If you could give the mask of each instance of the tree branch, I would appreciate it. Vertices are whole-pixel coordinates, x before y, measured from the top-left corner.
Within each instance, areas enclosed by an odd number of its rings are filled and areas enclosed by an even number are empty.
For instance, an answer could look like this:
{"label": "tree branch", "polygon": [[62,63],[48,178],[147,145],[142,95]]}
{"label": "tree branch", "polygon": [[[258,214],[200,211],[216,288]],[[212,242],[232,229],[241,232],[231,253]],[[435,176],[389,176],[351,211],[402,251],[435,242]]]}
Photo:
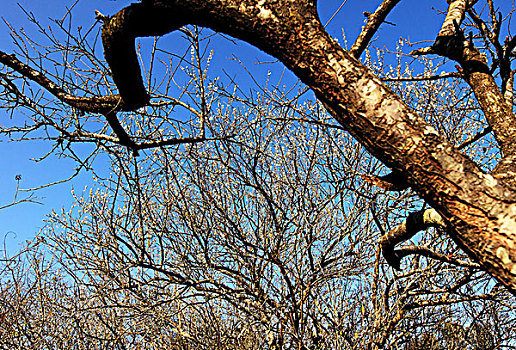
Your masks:
{"label": "tree branch", "polygon": [[[441,74],[429,76],[403,77],[396,77],[392,78],[388,77],[384,77],[383,76],[382,81],[387,82],[401,82],[424,81],[431,81],[449,78],[460,78],[462,74],[455,72],[450,72]],[[411,53],[412,54],[418,50],[416,50]]]}
{"label": "tree branch", "polygon": [[117,111],[132,110],[128,106],[124,104],[119,95],[110,95],[98,97],[78,97],[70,95],[66,91],[46,77],[43,73],[37,71],[20,61],[14,55],[10,55],[0,50],[0,63],[4,64],[19,73],[23,76],[35,82],[45,89],[61,101],[84,112],[97,113],[107,113],[113,111]]}
{"label": "tree branch", "polygon": [[355,58],[359,58],[382,23],[384,23],[387,16],[390,12],[401,0],[384,0],[374,13],[369,15],[366,26],[365,26],[350,50],[350,52]]}
{"label": "tree branch", "polygon": [[461,150],[465,148],[474,143],[483,137],[489,134],[492,130],[493,129],[489,126],[479,132],[469,139],[463,142],[459,145],[458,144],[457,149]]}
{"label": "tree branch", "polygon": [[391,267],[400,270],[400,263],[403,255],[400,256],[394,249],[396,245],[411,238],[417,233],[430,227],[445,227],[445,224],[441,216],[433,209],[427,209],[416,212],[410,213],[404,222],[380,238],[380,245],[382,249],[382,253],[385,259]]}
{"label": "tree branch", "polygon": [[[512,126],[516,124],[516,116],[510,107],[508,108],[503,95],[500,91],[489,69],[486,57],[474,46],[472,42],[466,39],[459,28],[465,16],[465,12],[475,4],[478,0],[450,0],[446,18],[432,47],[416,50],[411,53],[415,55],[430,54],[437,54],[454,60],[462,66],[463,77],[472,89],[486,117],[488,124],[493,129],[494,136],[502,150],[504,156],[508,156],[516,152],[516,129]],[[496,34],[486,34],[491,41],[497,41]],[[478,26],[483,30],[488,29],[479,22]]]}
{"label": "tree branch", "polygon": [[[310,0],[264,2],[260,0],[157,0],[132,5],[121,11],[105,23],[106,38],[119,38],[115,40],[104,40],[105,52],[123,101],[132,96],[137,96],[137,103],[131,102],[134,107],[145,102],[138,62],[127,58],[126,53],[134,49],[134,38],[139,35],[158,35],[186,23],[200,25],[242,39],[279,59],[313,90],[318,98],[341,125],[387,166],[407,176],[407,183],[431,205],[450,226],[449,234],[458,245],[510,290],[516,294],[516,192],[505,181],[486,174],[474,162],[451,145],[365,67],[335,42],[325,31],[318,18],[315,2]],[[503,102],[503,110],[497,100],[489,100],[495,107],[486,104],[491,92],[484,90],[475,92],[502,147],[509,153],[516,144],[515,118],[511,111],[507,112],[506,104],[491,76],[482,69],[484,63],[472,48],[467,47],[475,55],[465,57],[461,64],[469,76],[468,81],[477,89],[485,78],[495,85],[493,96]],[[494,125],[495,119],[502,125]]]}
{"label": "tree branch", "polygon": [[[60,127],[51,120],[47,118],[47,122],[69,138],[87,137],[114,142],[127,147],[137,155],[139,150],[170,145],[201,142],[207,140],[222,139],[220,138],[207,138],[203,136],[199,137],[179,138],[143,143],[136,143],[128,134],[117,118],[116,111],[122,111],[131,110],[132,106],[125,104],[119,95],[110,95],[98,97],[78,97],[70,95],[62,88],[53,82],[44,74],[33,69],[16,58],[15,55],[10,55],[0,51],[0,63],[4,64],[28,79],[34,81],[62,102],[67,104],[84,112],[104,114],[103,115],[117,137],[116,139],[106,135],[87,133],[82,131],[70,133]],[[6,76],[2,74],[0,83],[9,91],[29,104],[29,106],[36,109]],[[175,99],[173,103],[178,104],[188,109],[199,116],[199,113],[187,105]]]}
{"label": "tree branch", "polygon": [[434,251],[427,247],[412,245],[408,245],[410,246],[405,246],[399,249],[395,250],[393,254],[395,257],[397,265],[391,266],[399,270],[401,259],[407,256],[412,255],[419,255],[456,266],[472,268],[480,268],[480,265],[472,262],[463,260],[457,259],[452,256],[439,253]]}

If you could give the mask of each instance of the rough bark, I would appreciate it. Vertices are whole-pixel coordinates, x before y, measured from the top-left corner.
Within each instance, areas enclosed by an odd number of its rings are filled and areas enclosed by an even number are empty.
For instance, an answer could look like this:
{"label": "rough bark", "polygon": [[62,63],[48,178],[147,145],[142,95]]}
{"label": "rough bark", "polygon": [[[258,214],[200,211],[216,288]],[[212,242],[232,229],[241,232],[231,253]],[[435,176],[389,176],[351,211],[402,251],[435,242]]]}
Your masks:
{"label": "rough bark", "polygon": [[[451,59],[459,63],[463,77],[470,86],[486,117],[488,123],[491,128],[504,156],[512,156],[516,151],[516,129],[511,126],[516,125],[516,116],[512,111],[512,107],[505,103],[505,99],[490,71],[487,59],[473,43],[471,38],[466,38],[460,29],[460,25],[464,19],[466,11],[478,1],[476,0],[455,0],[449,1],[449,6],[445,20],[432,47],[414,51],[413,54],[437,54]],[[505,168],[498,168],[496,172],[507,172]]]}
{"label": "rough bark", "polygon": [[145,35],[158,35],[187,23],[205,26],[246,41],[279,59],[312,89],[336,120],[373,154],[394,170],[404,174],[409,185],[421,195],[442,217],[450,228],[450,235],[471,257],[516,295],[516,192],[501,179],[496,178],[482,171],[475,163],[446,141],[429,125],[417,115],[352,55],[341,48],[325,31],[317,15],[315,1],[263,0],[161,0],[134,4],[121,11],[105,23],[103,38],[107,57],[124,103],[137,108],[148,100],[140,75],[136,60],[126,59],[129,52],[134,51],[134,37]]}

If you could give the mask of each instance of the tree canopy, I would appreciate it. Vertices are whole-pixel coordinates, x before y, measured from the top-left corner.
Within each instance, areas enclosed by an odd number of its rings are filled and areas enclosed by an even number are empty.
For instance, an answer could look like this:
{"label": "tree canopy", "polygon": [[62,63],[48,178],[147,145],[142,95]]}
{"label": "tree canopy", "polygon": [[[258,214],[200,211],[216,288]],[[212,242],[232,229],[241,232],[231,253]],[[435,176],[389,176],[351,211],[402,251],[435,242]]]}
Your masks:
{"label": "tree canopy", "polygon": [[[11,28],[17,54],[0,51],[1,108],[9,112],[24,110],[26,119],[1,126],[0,133],[24,142],[36,135],[54,143],[50,152],[71,157],[84,169],[102,152],[110,157],[111,175],[97,178],[97,190],[77,197],[76,207],[51,216],[46,232],[16,258],[8,258],[1,279],[17,282],[2,289],[2,319],[11,318],[4,343],[65,347],[75,344],[113,344],[121,348],[136,344],[152,346],[250,348],[418,348],[414,336],[429,349],[477,347],[514,342],[513,316],[516,287],[516,218],[514,70],[516,39],[508,28],[514,9],[501,14],[492,1],[448,0],[441,28],[428,38],[432,45],[404,52],[402,39],[391,63],[380,48],[376,59],[367,48],[392,9],[404,7],[400,1],[383,0],[374,13],[364,12],[366,22],[355,42],[347,50],[328,34],[319,18],[316,0],[147,0],[132,4],[113,15],[98,14],[92,28],[72,30],[71,9],[48,30],[32,13],[27,15],[40,31],[40,42],[22,30]],[[211,34],[202,36],[201,27],[245,41],[277,59],[303,82],[290,90],[264,79],[257,92],[245,92],[233,76],[224,81],[209,76]],[[185,54],[159,46],[159,37],[178,30],[187,43]],[[140,46],[139,37],[155,37],[151,46]],[[56,330],[67,323],[75,340]],[[420,67],[404,69],[405,57]],[[187,118],[177,118],[177,109],[187,112]],[[73,147],[89,143],[86,153]],[[97,48],[101,39],[105,62]],[[317,100],[304,96],[310,88]],[[30,304],[41,301],[31,314]],[[415,244],[398,246],[411,239]]]}

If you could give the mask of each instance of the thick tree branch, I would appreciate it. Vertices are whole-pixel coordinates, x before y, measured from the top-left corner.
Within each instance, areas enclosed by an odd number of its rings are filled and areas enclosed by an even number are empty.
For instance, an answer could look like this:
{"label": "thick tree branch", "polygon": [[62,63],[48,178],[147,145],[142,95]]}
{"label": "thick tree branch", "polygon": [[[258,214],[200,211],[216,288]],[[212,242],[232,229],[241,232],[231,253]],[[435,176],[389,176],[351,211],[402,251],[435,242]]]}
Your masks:
{"label": "thick tree branch", "polygon": [[[516,124],[516,114],[506,105],[504,97],[491,74],[486,57],[474,46],[472,41],[466,39],[460,29],[466,11],[478,1],[474,0],[450,0],[446,18],[432,47],[413,51],[412,55],[437,54],[455,60],[462,68],[463,77],[472,89],[482,109],[498,143],[505,157],[516,153],[516,128],[512,127]],[[497,42],[497,38],[491,35],[489,39]],[[487,29],[479,24],[483,31]]]}
{"label": "thick tree branch", "polygon": [[[279,59],[311,88],[337,121],[374,155],[394,170],[405,174],[409,185],[423,197],[441,216],[450,228],[449,234],[470,256],[514,293],[516,292],[516,192],[499,179],[485,173],[472,161],[451,145],[368,70],[351,55],[340,47],[325,31],[317,16],[315,2],[307,0],[292,1],[282,0],[268,2],[261,0],[164,0],[134,4],[118,13],[105,26],[106,36],[119,39],[105,42],[106,55],[124,101],[135,95],[142,97],[145,90],[141,84],[122,86],[124,81],[139,82],[142,78],[129,76],[140,74],[137,62],[120,57],[115,51],[127,52],[134,49],[134,36],[163,34],[164,23],[160,28],[156,23],[163,20],[170,29],[186,23],[204,26],[244,40]],[[137,103],[131,102],[135,108],[146,101],[142,98]],[[473,69],[468,74],[486,74]],[[508,141],[502,138],[502,144],[507,146]],[[499,117],[505,123],[511,119]],[[127,26],[123,18],[130,18]],[[493,129],[500,131],[500,127],[493,125]]]}
{"label": "thick tree branch", "polygon": [[[136,52],[134,48],[134,41],[136,37],[141,36],[161,35],[177,29],[186,23],[180,11],[174,13],[169,9],[159,7],[159,9],[139,3],[131,5],[110,18],[104,17],[104,23],[102,33],[102,39],[105,50],[105,57],[111,68],[113,78],[119,90],[125,104],[132,110],[146,105],[150,99],[142,80]],[[147,23],[143,27],[141,23]]]}
{"label": "thick tree branch", "polygon": [[[501,80],[501,90],[502,94],[505,94],[511,78],[512,73],[511,70],[511,53],[516,45],[516,36],[511,39],[507,37],[503,45],[500,41],[500,32],[502,23],[501,18],[497,18],[493,7],[490,7],[493,23],[493,30],[489,29],[485,22],[480,18],[472,8],[468,10],[468,13],[475,23],[485,41],[492,45],[496,54],[496,57],[493,64],[499,67]],[[512,104],[510,108],[512,109]]]}
{"label": "thick tree branch", "polygon": [[449,5],[446,17],[438,35],[438,39],[440,36],[441,38],[454,37],[456,33],[455,28],[455,23],[461,24],[463,20],[467,9],[472,7],[478,0],[447,0]]}

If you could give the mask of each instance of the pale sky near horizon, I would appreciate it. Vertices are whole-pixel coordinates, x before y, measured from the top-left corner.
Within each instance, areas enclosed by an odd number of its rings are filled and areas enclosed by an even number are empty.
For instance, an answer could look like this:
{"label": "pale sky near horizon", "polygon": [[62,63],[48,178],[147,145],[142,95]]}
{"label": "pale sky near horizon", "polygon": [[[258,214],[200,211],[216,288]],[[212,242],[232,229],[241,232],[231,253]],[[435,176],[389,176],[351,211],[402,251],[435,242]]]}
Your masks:
{"label": "pale sky near horizon", "polygon": [[[21,186],[25,188],[41,185],[66,178],[72,174],[76,164],[68,160],[52,158],[40,163],[32,162],[31,158],[42,156],[51,146],[43,141],[18,143],[7,143],[5,137],[0,137],[0,160],[2,167],[0,174],[0,207],[12,201],[16,186],[15,175],[22,174]],[[52,209],[58,210],[62,207],[70,207],[72,200],[71,191],[72,185],[79,194],[85,186],[91,183],[91,174],[83,173],[74,181],[37,191],[34,196],[43,197],[42,204],[22,204],[0,211],[0,240],[4,240],[11,255],[21,243],[33,237],[44,226],[43,219]],[[389,15],[388,20],[397,26],[385,25],[380,29],[381,42],[395,46],[401,34],[413,41],[433,40],[443,18],[430,8],[432,4],[443,11],[447,3],[443,0],[440,5],[435,2],[406,1],[399,4],[397,9]],[[363,11],[373,12],[381,0],[347,0],[341,11],[335,17],[327,28],[330,34],[339,39],[342,45],[342,27],[346,33],[347,41],[351,44],[359,32],[364,20]],[[93,23],[96,9],[107,15],[112,14],[132,2],[127,0],[81,0],[73,12],[74,20],[77,26],[82,25],[87,26]],[[18,2],[28,11],[32,11],[44,26],[49,24],[48,18],[61,18],[67,9],[74,1],[55,0],[39,1],[24,0]],[[4,0],[2,4],[1,17],[15,28],[23,28],[28,31],[33,30],[15,1]],[[319,11],[322,22],[325,24],[342,3],[342,0],[319,0]],[[4,23],[0,23],[0,50],[10,53],[13,49],[8,29]],[[0,120],[9,117],[0,110]]]}

